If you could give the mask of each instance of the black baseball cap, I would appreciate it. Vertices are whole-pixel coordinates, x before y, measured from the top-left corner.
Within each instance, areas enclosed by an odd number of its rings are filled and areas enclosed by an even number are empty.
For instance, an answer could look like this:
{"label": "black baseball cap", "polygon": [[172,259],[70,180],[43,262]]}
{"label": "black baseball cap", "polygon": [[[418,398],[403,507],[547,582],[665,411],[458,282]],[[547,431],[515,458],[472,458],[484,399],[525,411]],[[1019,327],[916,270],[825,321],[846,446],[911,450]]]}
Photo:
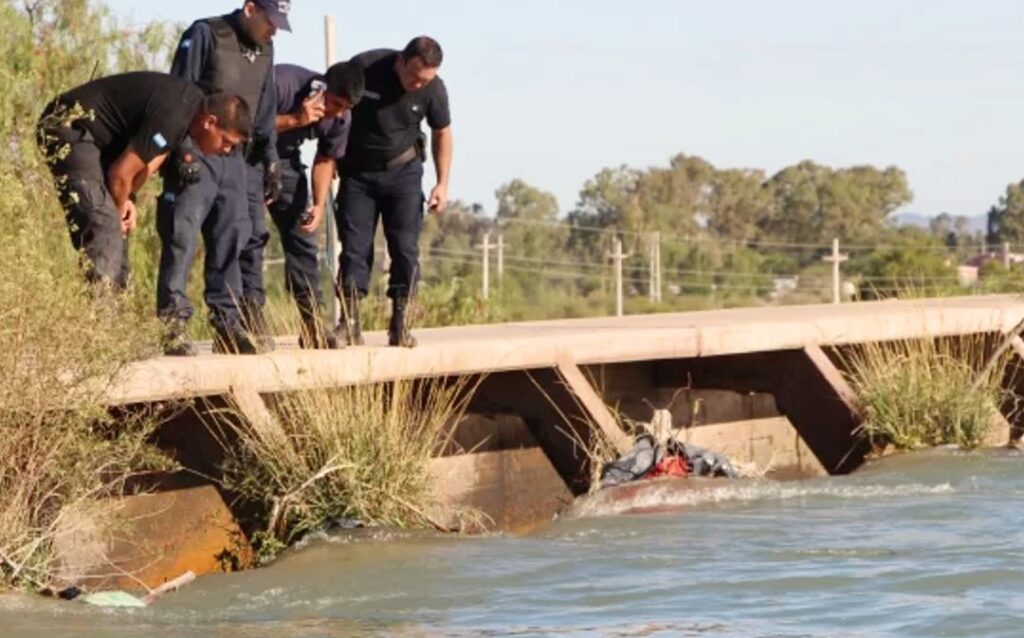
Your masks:
{"label": "black baseball cap", "polygon": [[265,10],[271,23],[279,30],[291,32],[291,28],[288,18],[288,14],[291,8],[291,0],[252,0],[255,5]]}

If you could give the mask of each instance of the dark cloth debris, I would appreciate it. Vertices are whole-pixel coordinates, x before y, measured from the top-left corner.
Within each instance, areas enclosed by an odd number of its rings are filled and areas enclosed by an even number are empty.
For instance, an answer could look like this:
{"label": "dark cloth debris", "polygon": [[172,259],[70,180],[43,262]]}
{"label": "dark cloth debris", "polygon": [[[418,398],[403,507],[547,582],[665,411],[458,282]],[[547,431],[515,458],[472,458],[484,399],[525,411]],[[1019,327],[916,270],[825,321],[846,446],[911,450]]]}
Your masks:
{"label": "dark cloth debris", "polygon": [[358,529],[362,529],[366,527],[365,523],[358,519],[343,517],[337,517],[326,520],[321,529],[325,532],[353,530]]}
{"label": "dark cloth debris", "polygon": [[669,476],[683,477],[688,476],[738,478],[738,475],[727,458],[723,455],[707,449],[673,440],[663,445],[656,443],[654,437],[648,434],[638,436],[633,449],[623,457],[604,466],[601,476],[601,489],[642,479]]}

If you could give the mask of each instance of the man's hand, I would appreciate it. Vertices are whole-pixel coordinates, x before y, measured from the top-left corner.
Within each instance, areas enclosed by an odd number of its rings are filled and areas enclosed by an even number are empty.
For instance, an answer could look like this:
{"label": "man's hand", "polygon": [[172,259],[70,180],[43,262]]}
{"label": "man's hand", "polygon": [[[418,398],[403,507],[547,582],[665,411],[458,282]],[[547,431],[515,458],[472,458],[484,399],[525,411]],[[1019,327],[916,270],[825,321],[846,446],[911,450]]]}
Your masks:
{"label": "man's hand", "polygon": [[264,198],[265,202],[268,206],[275,201],[280,198],[283,190],[283,182],[280,169],[278,164],[275,162],[266,165],[264,171]]}
{"label": "man's hand", "polygon": [[300,126],[308,126],[320,121],[325,115],[325,107],[323,93],[317,93],[306,98],[303,102],[300,109],[297,113],[299,118]]}
{"label": "man's hand", "polygon": [[323,206],[312,205],[307,210],[299,219],[300,224],[299,229],[303,232],[311,234],[317,230],[323,219],[325,211]]}
{"label": "man's hand", "polygon": [[121,223],[122,231],[127,235],[136,227],[137,221],[137,210],[135,204],[128,198],[120,208],[119,212],[121,219]]}
{"label": "man's hand", "polygon": [[432,213],[442,213],[448,205],[448,198],[447,185],[443,184],[437,184],[431,192],[428,202],[428,210]]}

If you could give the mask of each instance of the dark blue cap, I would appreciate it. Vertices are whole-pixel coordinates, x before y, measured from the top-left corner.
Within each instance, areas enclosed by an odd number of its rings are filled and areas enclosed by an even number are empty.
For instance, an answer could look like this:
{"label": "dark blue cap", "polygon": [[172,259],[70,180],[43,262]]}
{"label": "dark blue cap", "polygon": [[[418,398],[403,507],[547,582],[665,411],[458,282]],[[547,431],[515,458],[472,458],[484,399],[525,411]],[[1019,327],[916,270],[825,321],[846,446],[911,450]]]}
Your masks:
{"label": "dark blue cap", "polygon": [[291,28],[288,19],[288,15],[291,8],[291,0],[252,0],[255,5],[265,10],[271,23],[279,30],[291,32]]}

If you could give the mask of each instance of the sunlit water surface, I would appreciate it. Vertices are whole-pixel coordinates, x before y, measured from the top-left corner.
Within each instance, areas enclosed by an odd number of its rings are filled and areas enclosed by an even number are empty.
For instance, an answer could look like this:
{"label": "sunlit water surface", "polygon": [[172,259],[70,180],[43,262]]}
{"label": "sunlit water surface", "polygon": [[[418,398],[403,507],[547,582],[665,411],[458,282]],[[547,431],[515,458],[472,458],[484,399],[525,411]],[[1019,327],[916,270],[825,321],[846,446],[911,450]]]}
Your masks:
{"label": "sunlit water surface", "polygon": [[[242,574],[208,576],[145,610],[104,610],[28,596],[0,596],[0,636],[280,638],[363,636],[754,636],[778,638],[832,636],[1024,636],[1024,456],[1010,452],[968,454],[938,451],[883,461],[849,477],[795,483],[735,482],[689,492],[655,486],[635,502],[587,511],[580,518],[564,519],[529,537],[454,538],[420,534],[375,533],[315,540],[266,569]],[[617,515],[618,509],[678,505],[670,514]]]}

